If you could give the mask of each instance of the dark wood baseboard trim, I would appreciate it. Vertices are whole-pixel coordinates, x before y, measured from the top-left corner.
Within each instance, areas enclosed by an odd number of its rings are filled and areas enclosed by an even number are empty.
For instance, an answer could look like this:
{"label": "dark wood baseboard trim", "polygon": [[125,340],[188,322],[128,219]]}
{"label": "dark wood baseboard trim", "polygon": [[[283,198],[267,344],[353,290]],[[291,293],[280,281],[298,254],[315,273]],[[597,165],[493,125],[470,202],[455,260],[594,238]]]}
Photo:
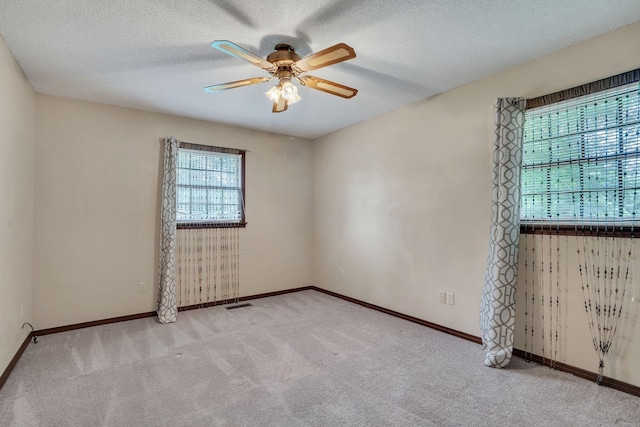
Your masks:
{"label": "dark wood baseboard trim", "polygon": [[141,313],[92,321],[80,323],[34,331],[33,336],[39,336],[53,334],[63,332],[90,327],[114,323],[145,318],[156,316],[158,314],[155,311],[151,312]]}
{"label": "dark wood baseboard trim", "polygon": [[0,378],[0,388],[1,390],[13,370],[17,364],[20,358],[26,349],[33,335],[33,332],[30,332],[26,337],[23,343],[15,355],[10,362]]}
{"label": "dark wood baseboard trim", "polygon": [[[595,382],[597,379],[597,373],[592,372],[560,362],[553,363],[553,368],[559,371],[570,373],[581,378]],[[604,377],[601,384],[602,386],[606,386],[632,395],[640,397],[640,387],[611,378]],[[541,356],[525,352],[515,348],[513,354],[518,357],[540,364],[551,367],[551,363],[550,359],[541,357]]]}
{"label": "dark wood baseboard trim", "polygon": [[[476,336],[455,330],[414,317],[410,316],[368,303],[324,289],[312,285],[311,289],[375,310],[397,317],[455,336],[475,343],[482,344],[482,339]],[[601,385],[605,386],[636,396],[640,397],[640,387],[620,381],[615,379],[604,377]],[[554,364],[554,368],[560,371],[570,373],[581,378],[593,381],[595,382],[598,374],[563,363],[558,362]],[[514,349],[514,355],[518,357],[548,366],[550,366],[550,360],[537,355],[532,355],[523,351],[518,349]]]}
{"label": "dark wood baseboard trim", "polygon": [[[308,290],[314,290],[371,309],[437,330],[444,333],[476,343],[481,344],[482,338],[459,331],[421,319],[375,305],[331,291],[314,286],[305,286],[298,288],[240,297],[237,301],[246,301]],[[29,343],[32,337],[51,334],[89,327],[156,316],[156,311],[81,323],[35,331],[29,334],[16,354],[0,377],[0,389],[4,385]],[[640,397],[640,387],[610,378],[606,377],[602,380],[602,385],[636,396]],[[560,371],[567,372],[587,380],[596,381],[598,374],[563,363],[556,362],[553,367]],[[537,355],[532,355],[521,350],[514,349],[515,356],[541,364],[550,366],[550,360]],[[179,308],[180,311],[232,303],[237,300],[231,299],[213,303],[193,305]]]}
{"label": "dark wood baseboard trim", "polygon": [[[90,327],[144,318],[153,317],[158,314],[154,311],[149,312],[110,318],[80,323],[34,331],[33,336],[41,336]],[[237,301],[245,301],[296,292],[313,289],[311,285],[297,288],[241,297]],[[228,304],[236,302],[235,298],[226,300],[209,303],[193,305],[179,308],[178,311],[184,311],[192,309],[208,307],[216,305]]]}
{"label": "dark wood baseboard trim", "polygon": [[303,291],[308,290],[317,289],[313,286],[305,286],[301,287],[278,291],[276,291],[253,295],[240,297],[236,299],[228,299],[206,303],[190,305],[188,306],[179,307],[177,311],[184,311],[201,308],[223,305],[252,300],[269,297],[281,295]]}
{"label": "dark wood baseboard trim", "polygon": [[311,290],[315,288],[314,286],[306,286],[284,290],[278,291],[269,292],[250,296],[240,297],[238,301],[245,301],[269,297],[281,295],[298,292],[307,290]]}
{"label": "dark wood baseboard trim", "polygon": [[415,323],[467,340],[478,344],[482,344],[482,338],[459,331],[418,318],[401,313],[359,300],[327,290],[313,286],[312,289],[356,304],[381,312]]}

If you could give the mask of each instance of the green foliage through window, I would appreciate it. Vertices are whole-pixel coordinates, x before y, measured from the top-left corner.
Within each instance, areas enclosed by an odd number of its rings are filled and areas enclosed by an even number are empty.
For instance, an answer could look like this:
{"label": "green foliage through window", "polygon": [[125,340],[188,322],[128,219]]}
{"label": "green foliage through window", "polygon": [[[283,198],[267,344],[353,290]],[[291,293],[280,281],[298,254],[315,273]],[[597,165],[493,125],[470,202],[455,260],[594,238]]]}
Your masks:
{"label": "green foliage through window", "polygon": [[525,115],[523,150],[521,217],[522,222],[542,223],[547,222],[562,224],[623,224],[634,220],[640,207],[640,95],[640,85],[636,83],[528,110]]}

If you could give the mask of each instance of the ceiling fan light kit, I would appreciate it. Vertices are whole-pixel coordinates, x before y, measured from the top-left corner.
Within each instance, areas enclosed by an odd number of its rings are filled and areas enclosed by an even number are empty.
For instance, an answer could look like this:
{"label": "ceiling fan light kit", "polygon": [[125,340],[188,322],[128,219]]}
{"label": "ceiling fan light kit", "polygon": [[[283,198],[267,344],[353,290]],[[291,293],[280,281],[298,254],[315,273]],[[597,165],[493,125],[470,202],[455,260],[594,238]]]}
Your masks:
{"label": "ceiling fan light kit", "polygon": [[358,90],[343,85],[309,75],[300,75],[306,72],[324,67],[355,58],[355,51],[343,42],[303,58],[300,57],[290,45],[284,44],[276,45],[273,52],[264,59],[227,40],[217,40],[212,42],[211,46],[230,55],[244,60],[270,73],[271,77],[257,77],[205,87],[205,91],[213,93],[229,89],[267,82],[277,77],[279,83],[266,92],[267,97],[273,102],[272,112],[282,112],[287,110],[288,106],[299,101],[301,97],[298,93],[298,88],[290,81],[295,78],[304,86],[348,99],[356,95]]}
{"label": "ceiling fan light kit", "polygon": [[299,101],[301,98],[298,93],[298,89],[289,81],[290,80],[282,82],[282,79],[280,84],[281,90],[281,96],[287,101],[289,105],[293,104]]}

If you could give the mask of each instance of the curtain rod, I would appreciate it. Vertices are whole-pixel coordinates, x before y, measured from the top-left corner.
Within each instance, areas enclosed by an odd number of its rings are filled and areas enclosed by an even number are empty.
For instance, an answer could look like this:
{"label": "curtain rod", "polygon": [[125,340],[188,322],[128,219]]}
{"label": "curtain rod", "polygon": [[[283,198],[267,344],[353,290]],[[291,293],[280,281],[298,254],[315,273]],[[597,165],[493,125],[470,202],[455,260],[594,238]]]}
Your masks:
{"label": "curtain rod", "polygon": [[612,89],[629,84],[640,82],[640,68],[587,83],[571,88],[540,96],[527,99],[526,109],[530,109],[555,103],[606,90]]}
{"label": "curtain rod", "polygon": [[183,143],[195,145],[206,145],[212,147],[216,147],[231,150],[235,150],[249,152],[253,152],[253,150],[251,149],[237,148],[227,147],[217,146],[213,146],[205,144],[194,143],[186,141],[181,140],[177,140],[180,142],[178,143]]}

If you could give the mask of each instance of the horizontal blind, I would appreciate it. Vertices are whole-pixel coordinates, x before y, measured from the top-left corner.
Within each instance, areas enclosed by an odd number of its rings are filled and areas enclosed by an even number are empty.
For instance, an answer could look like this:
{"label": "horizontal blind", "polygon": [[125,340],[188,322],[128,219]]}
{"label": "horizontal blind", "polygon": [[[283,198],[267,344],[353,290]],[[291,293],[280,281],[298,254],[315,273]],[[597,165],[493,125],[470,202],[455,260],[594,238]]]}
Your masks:
{"label": "horizontal blind", "polygon": [[527,110],[525,116],[523,154],[521,216],[523,222],[541,223],[550,222],[561,224],[623,224],[634,220],[640,203],[640,184],[638,172],[640,155],[639,137],[640,131],[640,82],[615,88]]}
{"label": "horizontal blind", "polygon": [[180,148],[178,155],[177,184],[177,219],[178,223],[225,222],[240,222],[243,218],[242,181],[242,159],[240,154],[236,154],[208,151],[186,149]]}

